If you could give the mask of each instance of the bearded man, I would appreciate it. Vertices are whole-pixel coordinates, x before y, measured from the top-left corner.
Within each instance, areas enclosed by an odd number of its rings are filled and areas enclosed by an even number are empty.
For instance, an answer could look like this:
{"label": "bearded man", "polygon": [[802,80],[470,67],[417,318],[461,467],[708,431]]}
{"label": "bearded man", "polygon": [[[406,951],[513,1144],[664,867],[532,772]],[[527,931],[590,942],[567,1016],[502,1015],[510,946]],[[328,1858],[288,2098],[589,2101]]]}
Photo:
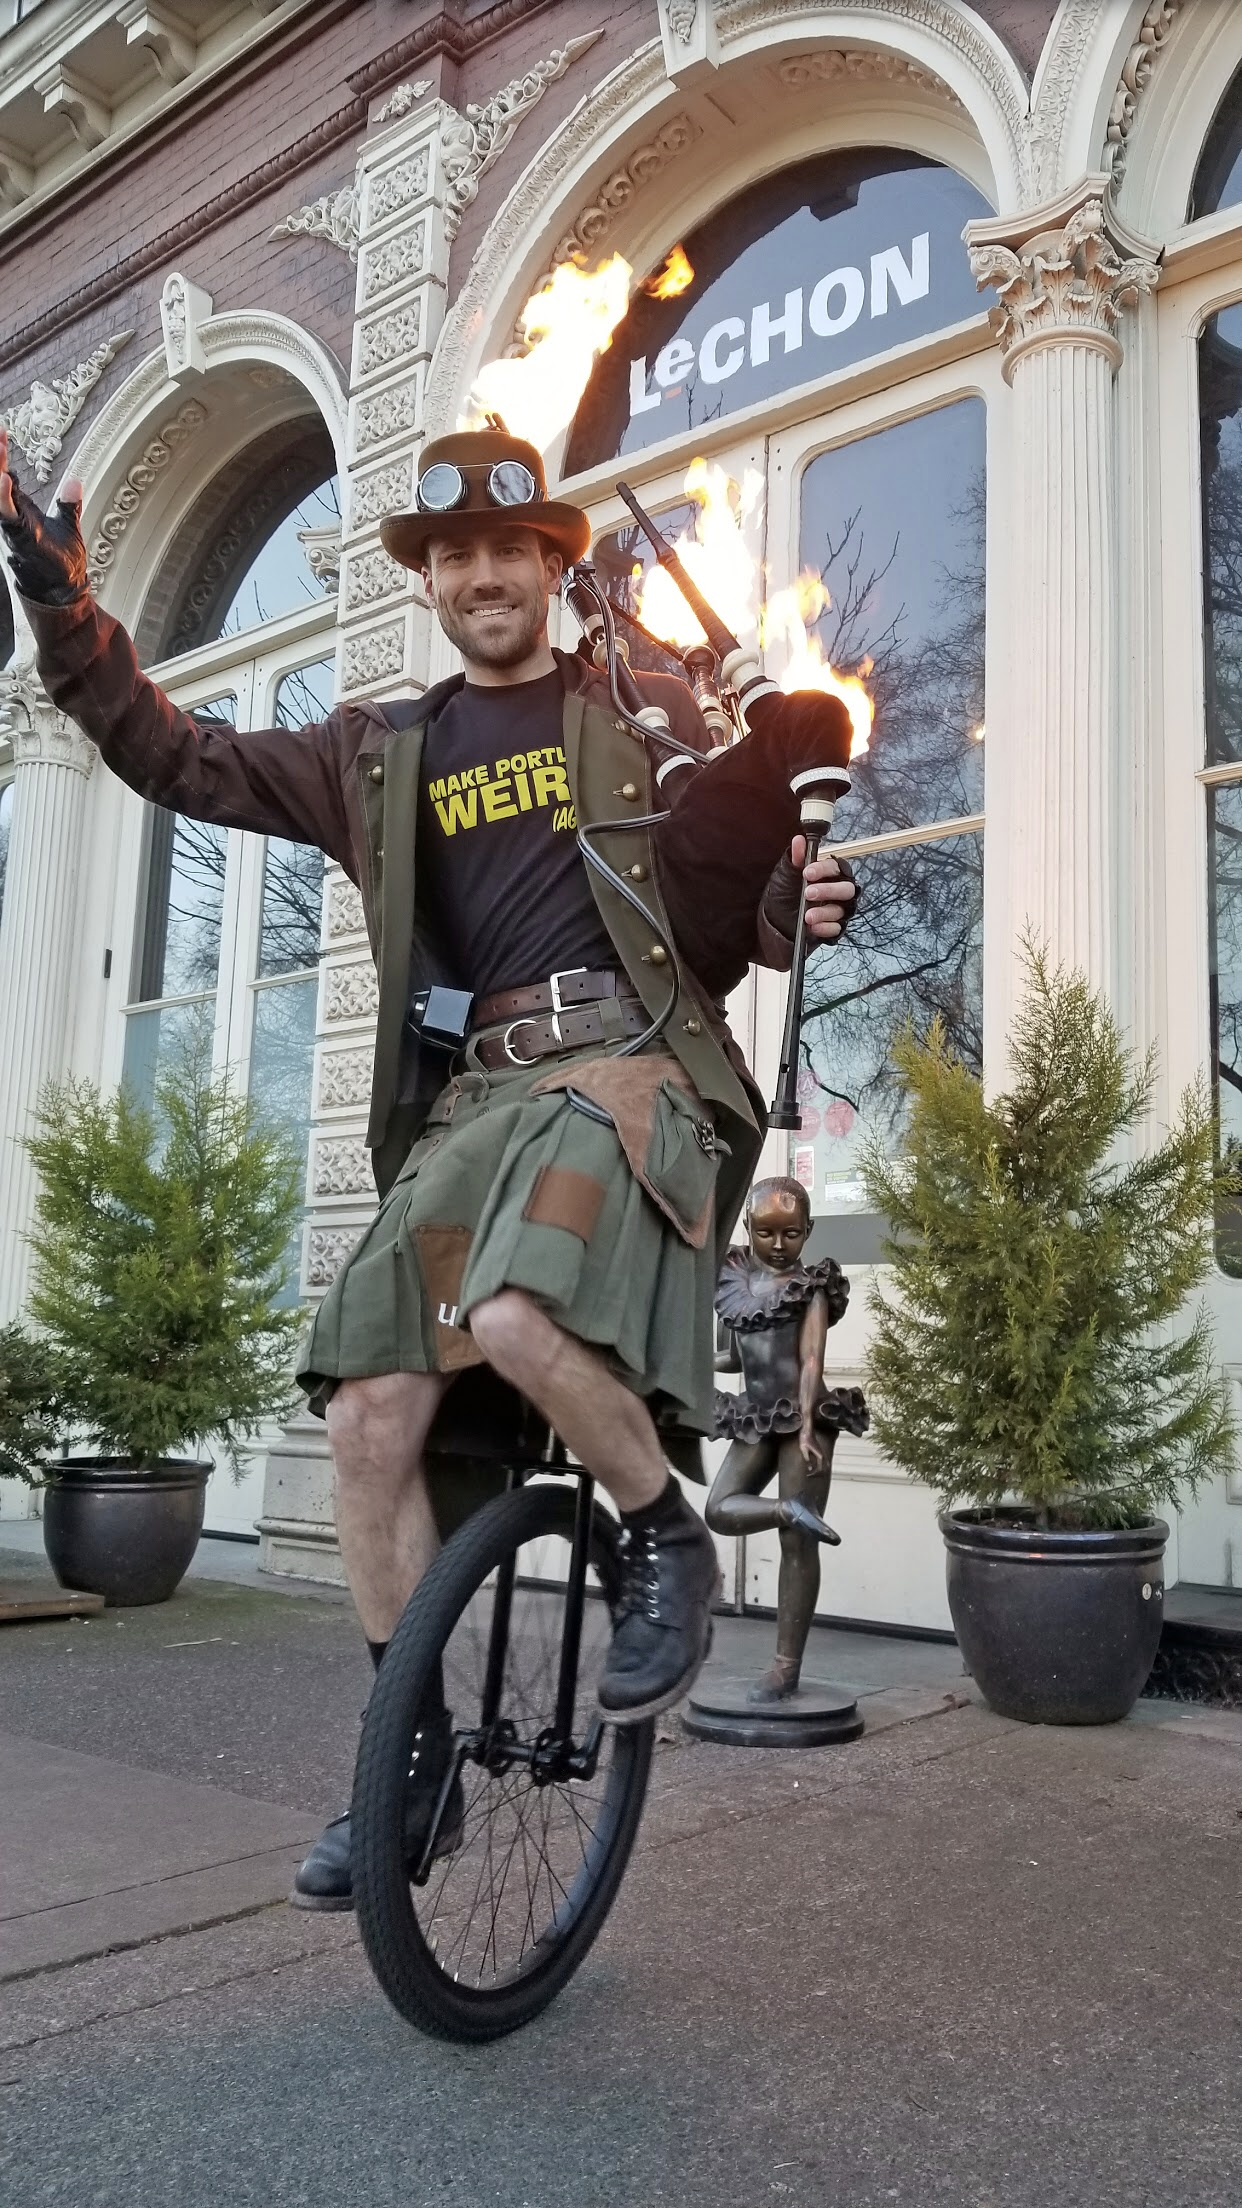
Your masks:
{"label": "bearded man", "polygon": [[[340,704],[320,723],[248,734],[183,713],[141,672],[128,634],[92,602],[78,521],[82,488],[67,480],[48,516],[15,483],[0,432],[0,521],[49,694],[139,795],[191,817],[320,846],[360,888],[380,985],[369,1133],[380,1208],[314,1316],[298,1378],[326,1419],[336,1471],[336,1526],[349,1583],[375,1664],[439,1543],[424,1459],[481,1364],[542,1417],[614,1500],[630,1565],[598,1696],[608,1721],[632,1725],[673,1704],[691,1685],[707,1653],[716,1568],[712,1539],[684,1498],[665,1451],[713,1430],[713,1305],[717,1268],[762,1145],[762,1107],[720,1008],[752,960],[789,966],[802,859],[791,779],[838,753],[842,705],[818,694],[776,709],[759,737],[672,777],[666,812],[647,747],[613,711],[606,683],[587,658],[549,647],[549,600],[591,536],[583,511],[549,498],[536,448],[495,430],[448,437],[423,449],[415,509],[382,525],[388,553],[417,571],[465,672],[407,701]],[[410,1790],[407,1837],[415,1858],[452,1749],[442,1689],[426,1710]],[[349,1818],[329,1825],[298,1872],[293,1899],[310,1908],[351,1906]],[[807,869],[810,935],[824,942],[840,934],[854,886],[828,856]],[[706,753],[709,737],[689,690],[672,677],[640,678],[682,742]],[[472,999],[467,1034],[451,1056],[436,1032],[440,989]],[[576,837],[579,821],[620,877],[627,896],[588,870]]]}

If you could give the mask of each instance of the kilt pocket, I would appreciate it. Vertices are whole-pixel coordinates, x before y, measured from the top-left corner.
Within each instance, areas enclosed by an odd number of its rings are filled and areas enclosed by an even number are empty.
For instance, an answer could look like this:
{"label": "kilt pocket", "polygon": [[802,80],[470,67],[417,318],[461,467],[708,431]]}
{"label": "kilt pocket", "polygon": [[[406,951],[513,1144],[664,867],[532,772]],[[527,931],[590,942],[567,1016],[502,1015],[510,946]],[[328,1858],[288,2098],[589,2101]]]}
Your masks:
{"label": "kilt pocket", "polygon": [[627,1058],[599,1058],[577,1067],[562,1068],[533,1085],[530,1094],[549,1094],[557,1090],[576,1090],[608,1112],[634,1178],[689,1246],[702,1250],[712,1229],[718,1150],[712,1118],[676,1058],[655,1052]]}
{"label": "kilt pocket", "polygon": [[453,1371],[485,1362],[468,1329],[458,1324],[458,1311],[464,1274],[473,1242],[473,1232],[468,1227],[418,1223],[413,1230],[422,1277],[435,1325],[437,1368],[441,1372]]}
{"label": "kilt pocket", "polygon": [[553,1164],[544,1164],[539,1168],[522,1212],[522,1218],[529,1223],[557,1227],[576,1235],[585,1245],[590,1243],[607,1193],[605,1185],[593,1176],[578,1170]]}

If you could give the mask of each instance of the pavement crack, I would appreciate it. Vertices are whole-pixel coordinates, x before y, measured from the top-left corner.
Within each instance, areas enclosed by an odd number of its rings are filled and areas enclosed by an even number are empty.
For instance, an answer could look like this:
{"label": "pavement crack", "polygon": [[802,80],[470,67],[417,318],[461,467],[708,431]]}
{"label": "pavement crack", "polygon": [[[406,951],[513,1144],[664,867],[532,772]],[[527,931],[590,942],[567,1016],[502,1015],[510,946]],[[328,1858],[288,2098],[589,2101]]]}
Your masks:
{"label": "pavement crack", "polygon": [[[174,2002],[191,1999],[252,1980],[277,1977],[288,1970],[322,1958],[324,1950],[309,1947],[276,1963],[264,1962],[211,1979],[198,1986],[177,1988],[165,1994],[120,2008],[104,2008],[86,2018],[38,2032],[25,2039],[8,2042],[3,2050],[6,2057],[29,2051],[47,2042],[74,2035],[122,2017],[129,2018],[151,2013]],[[264,1907],[282,1907],[281,1902]],[[194,1927],[199,1930],[211,1927]]]}
{"label": "pavement crack", "polygon": [[172,1939],[184,1937],[241,1921],[286,1906],[285,1897],[281,1896],[236,1910],[196,1918],[183,1925],[104,1944],[92,1950],[54,1961],[4,1973],[0,1982],[10,1985],[65,1972],[84,1964],[128,1953]]}

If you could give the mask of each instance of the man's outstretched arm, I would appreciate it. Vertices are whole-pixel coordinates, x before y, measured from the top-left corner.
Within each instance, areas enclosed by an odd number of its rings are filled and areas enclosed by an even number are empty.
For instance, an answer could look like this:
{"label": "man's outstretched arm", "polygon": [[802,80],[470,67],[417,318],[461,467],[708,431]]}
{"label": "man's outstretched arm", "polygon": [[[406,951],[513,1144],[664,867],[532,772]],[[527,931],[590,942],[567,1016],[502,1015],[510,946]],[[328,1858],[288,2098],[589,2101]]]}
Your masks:
{"label": "man's outstretched arm", "polygon": [[318,845],[354,872],[341,780],[341,764],[332,721],[242,735],[224,723],[198,721],[183,712],[141,672],[131,639],[119,623],[96,606],[88,586],[86,548],[80,532],[81,484],[66,477],[53,510],[45,514],[21,488],[8,464],[8,434],[0,428],[0,522],[10,571],[35,639],[39,674],[54,704],[85,731],[112,770],[141,796],[189,816]]}

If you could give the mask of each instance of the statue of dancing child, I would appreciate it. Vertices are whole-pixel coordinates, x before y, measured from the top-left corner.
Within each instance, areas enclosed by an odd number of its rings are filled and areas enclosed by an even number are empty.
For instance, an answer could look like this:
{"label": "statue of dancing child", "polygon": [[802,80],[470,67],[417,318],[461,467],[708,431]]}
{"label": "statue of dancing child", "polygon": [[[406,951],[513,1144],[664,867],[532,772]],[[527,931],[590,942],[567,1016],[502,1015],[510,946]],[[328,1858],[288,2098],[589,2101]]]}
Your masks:
{"label": "statue of dancing child", "polygon": [[[812,1225],[806,1188],[790,1178],[770,1178],[753,1185],[746,1218],[750,1247],[729,1249],[718,1277],[715,1309],[731,1334],[731,1351],[716,1360],[718,1370],[742,1372],[742,1394],[716,1393],[717,1433],[733,1442],[708,1497],[705,1520],[714,1533],[738,1535],[779,1528],[781,1548],[776,1659],[749,1694],[754,1702],[777,1702],[795,1694],[820,1584],[820,1543],[839,1544],[839,1537],[823,1520],[837,1432],[864,1433],[870,1420],[860,1389],[825,1389],[822,1370],[828,1328],[843,1317],[850,1285],[833,1259],[804,1267],[800,1258]],[[778,1496],[765,1500],[762,1492],[776,1476]]]}

